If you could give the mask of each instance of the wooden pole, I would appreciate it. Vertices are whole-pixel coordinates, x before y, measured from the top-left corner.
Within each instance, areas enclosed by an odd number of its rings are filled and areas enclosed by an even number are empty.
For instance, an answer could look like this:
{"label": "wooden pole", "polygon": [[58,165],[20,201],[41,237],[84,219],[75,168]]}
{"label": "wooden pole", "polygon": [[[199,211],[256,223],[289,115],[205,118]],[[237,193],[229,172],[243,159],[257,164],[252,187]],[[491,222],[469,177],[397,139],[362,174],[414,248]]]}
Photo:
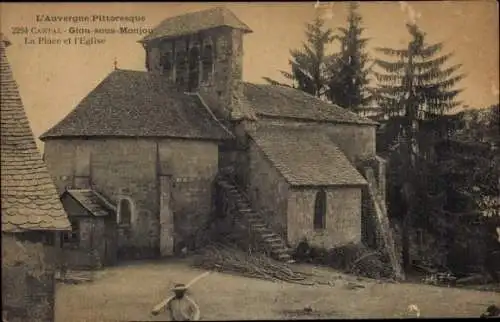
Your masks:
{"label": "wooden pole", "polygon": [[[155,315],[159,313],[162,309],[174,296],[169,296],[171,297],[166,298],[156,305],[152,309],[151,313]],[[211,271],[207,271],[197,276],[185,285],[186,290],[194,284],[200,280],[206,277],[211,273],[213,273]]]}

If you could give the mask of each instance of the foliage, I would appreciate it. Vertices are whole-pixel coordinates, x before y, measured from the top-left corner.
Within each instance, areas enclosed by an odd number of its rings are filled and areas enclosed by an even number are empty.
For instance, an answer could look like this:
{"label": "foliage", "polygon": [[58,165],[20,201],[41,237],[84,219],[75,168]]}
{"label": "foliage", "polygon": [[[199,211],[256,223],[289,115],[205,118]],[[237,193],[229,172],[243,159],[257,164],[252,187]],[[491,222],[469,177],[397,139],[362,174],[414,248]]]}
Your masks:
{"label": "foliage", "polygon": [[[426,43],[426,34],[419,29],[415,24],[407,24],[407,28],[412,38],[407,49],[377,48],[378,52],[395,59],[394,61],[376,60],[376,65],[384,72],[374,72],[375,76],[379,83],[376,97],[388,116],[407,115],[411,111],[417,119],[428,119],[435,115],[441,115],[460,104],[455,99],[461,90],[453,88],[465,76],[457,73],[461,65],[446,66],[453,54],[438,55],[443,47],[443,42],[431,44]],[[413,112],[410,107],[414,107]]]}
{"label": "foliage", "polygon": [[[443,255],[449,254],[446,259],[449,269],[458,274],[475,270],[474,266],[482,266],[484,256],[489,250],[487,245],[491,242],[489,227],[500,225],[499,196],[500,157],[493,143],[499,142],[500,134],[498,130],[498,105],[487,110],[477,110],[420,122],[420,128],[424,134],[440,131],[447,134],[431,135],[419,135],[420,144],[428,148],[419,150],[418,175],[414,184],[420,193],[416,195],[418,208],[415,210],[413,227],[423,229],[436,239],[435,247],[444,250]],[[403,202],[399,191],[404,180],[401,174],[402,157],[398,149],[391,151],[388,147],[385,152],[390,156],[390,161],[388,186],[389,212],[392,217],[406,213],[408,205]],[[384,129],[389,130],[400,125],[399,118],[392,118]],[[391,146],[389,136],[380,135],[379,140],[389,140],[381,145]]]}
{"label": "foliage", "polygon": [[292,81],[292,85],[281,83],[265,76],[264,78],[269,84],[292,87],[301,90],[317,97],[323,97],[326,93],[326,89],[328,80],[327,73],[330,56],[326,54],[326,46],[332,42],[334,38],[332,29],[328,28],[324,28],[324,20],[318,17],[311,23],[307,23],[305,33],[307,42],[303,44],[303,49],[290,50],[291,58],[289,61],[291,68],[291,72],[281,71],[282,75],[290,81]]}
{"label": "foliage", "polygon": [[[405,212],[403,217],[402,234],[403,263],[406,269],[410,268],[410,241],[411,227],[417,222],[422,221],[422,213],[428,213],[427,192],[428,179],[425,175],[426,162],[431,156],[432,150],[426,149],[439,137],[445,137],[449,136],[449,131],[439,123],[430,124],[430,133],[420,132],[421,122],[434,120],[458,104],[455,99],[460,91],[453,88],[463,78],[463,74],[455,75],[461,65],[445,66],[452,54],[437,56],[443,47],[442,43],[430,44],[426,43],[425,33],[420,30],[416,24],[407,24],[407,28],[412,38],[406,49],[378,48],[377,51],[395,59],[395,61],[376,60],[376,64],[384,73],[374,72],[379,83],[379,87],[376,93],[376,98],[384,111],[389,118],[396,118],[392,126],[385,128],[392,131],[391,136],[386,132],[385,138],[392,147],[388,149],[392,159],[397,159],[401,166],[399,174],[392,174],[394,181],[401,184],[399,188],[402,192]],[[434,131],[437,124],[439,131]]]}
{"label": "foliage", "polygon": [[338,105],[355,111],[360,107],[365,106],[371,98],[368,94],[366,89],[369,82],[368,75],[370,71],[366,66],[368,59],[365,49],[368,39],[360,37],[364,29],[361,25],[363,19],[357,11],[358,6],[356,2],[351,2],[347,20],[348,24],[347,28],[342,27],[338,28],[341,35],[337,38],[341,44],[341,49],[340,53],[336,54],[331,67],[331,77],[328,84],[328,99]]}

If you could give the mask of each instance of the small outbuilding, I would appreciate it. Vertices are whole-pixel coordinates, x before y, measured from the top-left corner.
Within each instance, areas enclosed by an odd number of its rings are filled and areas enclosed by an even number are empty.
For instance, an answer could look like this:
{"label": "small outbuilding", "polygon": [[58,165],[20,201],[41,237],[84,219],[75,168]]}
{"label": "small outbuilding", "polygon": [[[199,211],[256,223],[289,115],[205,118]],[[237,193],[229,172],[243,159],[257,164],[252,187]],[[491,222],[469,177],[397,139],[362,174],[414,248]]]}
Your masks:
{"label": "small outbuilding", "polygon": [[102,266],[115,265],[117,258],[117,234],[116,207],[106,200],[102,195],[95,191],[90,189],[69,189],[62,194],[61,200],[68,215],[72,227],[72,231],[64,234],[61,240],[61,246],[63,250],[64,258],[68,267],[77,268],[98,268]]}

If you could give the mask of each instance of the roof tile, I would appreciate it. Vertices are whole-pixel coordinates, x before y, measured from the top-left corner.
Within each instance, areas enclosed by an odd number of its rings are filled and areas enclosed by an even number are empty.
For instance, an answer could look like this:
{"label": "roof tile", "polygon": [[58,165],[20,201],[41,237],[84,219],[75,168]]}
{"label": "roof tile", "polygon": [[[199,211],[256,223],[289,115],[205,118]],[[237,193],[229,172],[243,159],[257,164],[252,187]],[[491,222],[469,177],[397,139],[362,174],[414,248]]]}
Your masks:
{"label": "roof tile", "polygon": [[197,96],[179,92],[160,75],[140,71],[120,70],[115,70],[107,77],[90,93],[61,121],[41,136],[41,139],[74,136],[115,136],[138,137],[169,137],[197,139],[223,140],[231,137],[213,118],[204,107]]}
{"label": "roof tile", "polygon": [[261,126],[250,133],[252,139],[267,158],[292,186],[348,186],[365,185],[366,181],[348,160],[341,150],[331,141],[327,135],[320,132],[315,132],[278,126]]}
{"label": "roof tile", "polygon": [[298,119],[317,121],[343,123],[375,125],[379,123],[377,123],[367,118],[361,117],[354,113],[337,105],[329,103],[302,91],[292,88],[281,86],[266,84],[261,84],[243,83],[243,90],[246,100],[250,105],[255,115],[259,116],[278,117],[284,117]]}
{"label": "roof tile", "polygon": [[65,230],[70,229],[70,224],[60,202],[56,189],[37,149],[35,141],[14,79],[5,53],[7,44],[3,35],[1,35],[0,47],[1,57],[0,70],[1,108],[1,164],[1,196],[2,232],[20,232],[28,230]]}
{"label": "roof tile", "polygon": [[114,211],[114,206],[101,195],[94,190],[86,189],[72,189],[65,192],[81,205],[81,206],[91,214],[97,217],[108,216],[110,212]]}
{"label": "roof tile", "polygon": [[168,18],[164,20],[148,35],[143,38],[140,42],[146,42],[154,39],[181,36],[196,33],[203,30],[224,26],[240,29],[246,32],[252,32],[250,28],[228,9],[223,7],[216,7],[207,10],[199,11]]}

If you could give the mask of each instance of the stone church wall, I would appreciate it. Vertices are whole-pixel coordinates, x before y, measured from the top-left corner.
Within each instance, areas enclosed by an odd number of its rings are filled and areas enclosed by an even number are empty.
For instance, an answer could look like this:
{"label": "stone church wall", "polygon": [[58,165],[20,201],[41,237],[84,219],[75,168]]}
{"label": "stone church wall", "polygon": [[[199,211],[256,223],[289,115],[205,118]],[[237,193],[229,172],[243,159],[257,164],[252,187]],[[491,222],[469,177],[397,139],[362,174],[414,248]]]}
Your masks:
{"label": "stone church wall", "polygon": [[359,243],[361,240],[361,188],[349,187],[335,187],[333,188],[326,188],[326,202],[327,206],[325,222],[325,229],[319,230],[315,230],[313,225],[315,204],[316,195],[319,189],[311,188],[292,188],[290,192],[290,196],[288,200],[288,241],[294,248],[305,237],[310,245],[327,249],[352,243]]}
{"label": "stone church wall", "polygon": [[[132,221],[130,227],[118,228],[119,252],[121,257],[144,258],[158,256],[160,227],[159,222],[159,196],[158,175],[169,175],[172,179],[172,205],[176,227],[177,241],[188,240],[199,227],[193,223],[204,222],[196,220],[204,216],[208,217],[212,209],[212,186],[218,167],[218,147],[216,143],[208,141],[176,140],[126,139],[114,138],[108,139],[74,140],[61,139],[57,140],[47,140],[45,144],[45,161],[60,193],[68,186],[72,186],[76,175],[88,175],[93,187],[116,205],[121,198],[127,198],[132,201]],[[86,173],[81,169],[88,169]]]}
{"label": "stone church wall", "polygon": [[271,163],[253,141],[250,141],[249,154],[249,183],[247,190],[253,206],[262,213],[263,217],[274,231],[286,239],[287,229],[287,215],[288,193],[289,185],[281,174],[275,169]]}

